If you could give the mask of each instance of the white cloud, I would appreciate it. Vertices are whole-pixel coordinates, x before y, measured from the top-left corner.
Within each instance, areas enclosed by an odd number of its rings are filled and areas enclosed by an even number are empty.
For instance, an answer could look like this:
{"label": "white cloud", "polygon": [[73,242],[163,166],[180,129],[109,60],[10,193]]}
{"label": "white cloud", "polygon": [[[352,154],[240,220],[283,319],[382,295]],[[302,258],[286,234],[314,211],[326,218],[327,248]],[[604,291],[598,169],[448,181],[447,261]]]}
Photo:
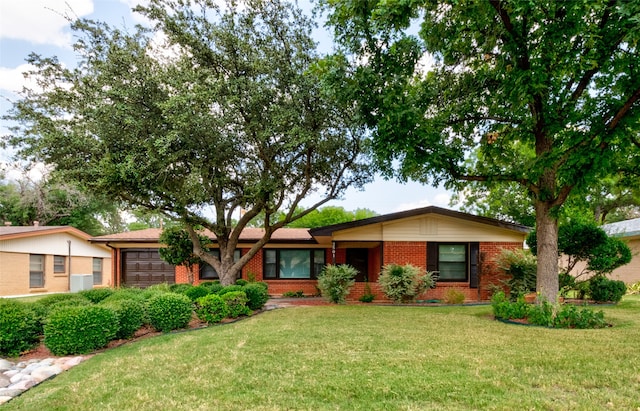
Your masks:
{"label": "white cloud", "polygon": [[64,16],[68,16],[72,19],[89,15],[93,12],[94,8],[93,0],[30,0],[28,1],[2,1],[0,17],[0,38],[6,39],[23,40],[36,44],[45,44],[63,47],[70,47],[72,39],[69,31],[65,30],[70,24]]}
{"label": "white cloud", "polygon": [[6,91],[13,95],[17,94],[18,92],[22,90],[23,86],[29,83],[34,81],[25,79],[23,73],[34,68],[34,66],[27,64],[23,64],[15,68],[0,67],[0,90]]}

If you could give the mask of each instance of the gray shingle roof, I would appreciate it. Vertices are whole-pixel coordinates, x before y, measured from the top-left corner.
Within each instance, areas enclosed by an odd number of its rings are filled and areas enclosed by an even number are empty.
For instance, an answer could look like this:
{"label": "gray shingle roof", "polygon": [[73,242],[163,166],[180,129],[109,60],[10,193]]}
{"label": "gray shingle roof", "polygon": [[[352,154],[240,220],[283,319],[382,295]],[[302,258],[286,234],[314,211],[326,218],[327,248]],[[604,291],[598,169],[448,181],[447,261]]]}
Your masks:
{"label": "gray shingle roof", "polygon": [[619,222],[608,224],[602,226],[603,230],[608,234],[614,236],[624,237],[639,236],[640,234],[640,217],[635,219],[627,220]]}

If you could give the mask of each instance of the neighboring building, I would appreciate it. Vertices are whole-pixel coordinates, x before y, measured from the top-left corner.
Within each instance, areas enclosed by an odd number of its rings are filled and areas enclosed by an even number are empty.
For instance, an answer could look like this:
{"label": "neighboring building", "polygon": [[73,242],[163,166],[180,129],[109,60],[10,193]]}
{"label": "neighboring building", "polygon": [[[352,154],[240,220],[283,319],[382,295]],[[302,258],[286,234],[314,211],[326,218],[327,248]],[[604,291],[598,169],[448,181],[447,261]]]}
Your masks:
{"label": "neighboring building", "polygon": [[634,219],[608,224],[602,226],[606,233],[613,237],[618,237],[625,241],[631,250],[632,255],[632,259],[630,263],[619,268],[613,271],[610,276],[612,279],[621,280],[628,284],[632,284],[640,281],[640,218]]}
{"label": "neighboring building", "polygon": [[[267,245],[246,264],[242,271],[242,278],[267,282],[270,295],[280,295],[288,291],[302,291],[306,294],[317,294],[317,276],[325,264],[350,264],[359,270],[357,282],[349,298],[356,299],[362,295],[367,281],[378,300],[383,298],[376,284],[382,266],[389,264],[412,264],[440,274],[436,289],[428,291],[421,299],[441,299],[446,290],[453,288],[463,293],[468,301],[486,300],[493,285],[501,286],[500,275],[493,260],[502,248],[521,248],[529,229],[524,226],[435,207],[427,207],[314,229],[285,228],[276,231]],[[158,253],[160,229],[149,229],[91,238],[93,243],[106,245],[112,249],[112,285],[145,286],[160,283],[187,283],[187,271],[185,267],[175,267],[163,262]],[[262,229],[248,228],[242,232],[237,254],[244,254],[262,235]],[[208,266],[196,268],[195,283],[217,279],[215,271]]]}
{"label": "neighboring building", "polygon": [[104,245],[89,243],[90,235],[72,227],[66,226],[5,226],[0,227],[0,296],[21,295],[50,292],[69,292],[70,274],[92,274],[94,287],[111,286],[111,251]]}

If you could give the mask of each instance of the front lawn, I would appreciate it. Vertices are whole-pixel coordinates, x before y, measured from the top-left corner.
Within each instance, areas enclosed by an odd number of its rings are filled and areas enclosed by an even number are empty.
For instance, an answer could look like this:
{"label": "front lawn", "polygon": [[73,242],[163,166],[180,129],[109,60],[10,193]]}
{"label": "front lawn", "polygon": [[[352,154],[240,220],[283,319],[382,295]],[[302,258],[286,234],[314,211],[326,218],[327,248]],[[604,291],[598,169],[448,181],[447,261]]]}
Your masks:
{"label": "front lawn", "polygon": [[100,354],[49,381],[43,383],[3,406],[3,410],[259,410],[394,410],[543,409],[548,410],[639,409],[640,398],[640,296],[628,296],[617,306],[603,307],[606,317],[615,327],[595,330],[566,330],[504,324],[491,319],[491,306],[459,307],[409,307],[360,305],[299,307],[271,311],[236,323],[189,332],[170,334],[129,344]]}

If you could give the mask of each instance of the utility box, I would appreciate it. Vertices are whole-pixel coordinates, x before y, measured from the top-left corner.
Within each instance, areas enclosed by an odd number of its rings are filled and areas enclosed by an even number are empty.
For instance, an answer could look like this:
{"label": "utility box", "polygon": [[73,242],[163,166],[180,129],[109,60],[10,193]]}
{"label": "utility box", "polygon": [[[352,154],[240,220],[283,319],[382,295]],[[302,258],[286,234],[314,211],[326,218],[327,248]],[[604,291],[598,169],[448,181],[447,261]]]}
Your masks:
{"label": "utility box", "polygon": [[93,274],[75,274],[71,275],[70,282],[70,292],[77,292],[85,290],[93,289]]}

